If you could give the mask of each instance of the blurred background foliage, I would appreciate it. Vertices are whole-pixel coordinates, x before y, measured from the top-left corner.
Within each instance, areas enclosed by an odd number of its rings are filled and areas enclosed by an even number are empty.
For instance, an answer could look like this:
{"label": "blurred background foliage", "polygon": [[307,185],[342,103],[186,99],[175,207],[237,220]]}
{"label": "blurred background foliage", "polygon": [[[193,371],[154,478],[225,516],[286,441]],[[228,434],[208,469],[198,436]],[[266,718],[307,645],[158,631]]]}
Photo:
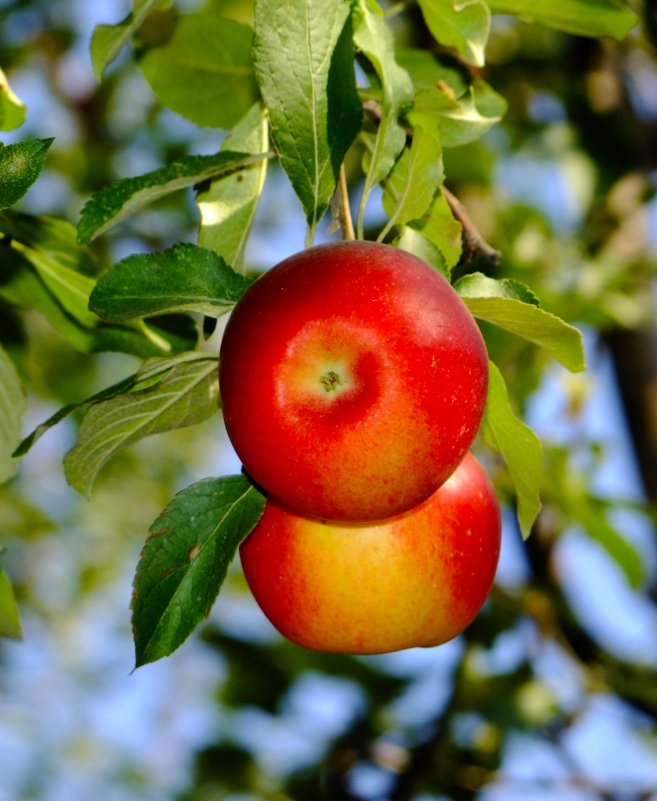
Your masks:
{"label": "blurred background foliage", "polygon": [[[0,640],[0,800],[5,801],[76,799],[210,801],[304,801],[361,799],[369,801],[657,799],[657,552],[653,513],[657,492],[657,345],[654,321],[657,242],[657,11],[651,1],[636,6],[642,22],[623,42],[572,37],[505,17],[494,18],[483,76],[509,103],[508,114],[481,141],[445,152],[447,181],[487,241],[504,255],[497,267],[478,257],[474,267],[496,277],[518,278],[532,287],[546,308],[584,329],[590,370],[571,376],[523,340],[485,328],[491,354],[504,373],[516,408],[541,435],[546,451],[542,512],[530,540],[522,544],[514,521],[512,490],[502,466],[481,446],[505,509],[504,547],[496,586],[484,611],[463,636],[444,647],[366,658],[313,654],[280,640],[250,599],[237,565],[208,622],[172,657],[129,674],[133,663],[128,608],[132,575],[148,526],[175,491],[200,478],[236,468],[218,418],[195,428],[151,438],[121,453],[103,470],[91,501],[80,497],[65,484],[60,459],[75,441],[75,418],[51,430],[25,459],[17,476],[0,488],[3,564],[15,585],[22,613],[23,643]],[[76,222],[89,194],[114,180],[159,167],[181,154],[215,152],[222,137],[161,107],[127,51],[97,84],[87,49],[94,24],[120,19],[128,10],[120,0],[1,0],[0,64],[28,109],[26,124],[3,141],[55,136],[44,173],[19,208]],[[0,305],[0,337],[29,391],[25,433],[63,404],[77,401],[134,371],[137,360],[121,354],[76,354],[37,313]],[[93,245],[101,264],[196,237],[199,221],[192,194],[178,192],[146,210]],[[275,173],[269,181],[246,257],[249,268],[264,268],[303,246],[303,214],[285,179]],[[420,15],[411,6],[391,18],[399,44],[432,46]],[[249,2],[212,0],[207,4],[236,19],[250,20]],[[170,19],[165,10],[141,36],[155,36]],[[177,10],[204,5],[186,0]]]}

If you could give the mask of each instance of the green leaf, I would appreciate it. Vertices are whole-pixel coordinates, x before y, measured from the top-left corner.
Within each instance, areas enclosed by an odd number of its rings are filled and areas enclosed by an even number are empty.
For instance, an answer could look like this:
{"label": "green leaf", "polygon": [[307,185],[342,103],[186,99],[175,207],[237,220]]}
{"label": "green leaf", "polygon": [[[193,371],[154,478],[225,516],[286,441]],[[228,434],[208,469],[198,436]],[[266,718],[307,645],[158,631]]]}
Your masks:
{"label": "green leaf", "polygon": [[77,490],[88,495],[100,469],[119,450],[147,436],[201,423],[219,410],[217,356],[201,353],[192,353],[178,359],[164,377],[143,389],[137,388],[92,405],[83,419],[78,441],[73,449],[66,455],[64,463],[67,480]]}
{"label": "green leaf", "polygon": [[[4,637],[18,640],[22,639],[22,635],[18,609],[14,592],[12,585],[4,570],[0,568],[0,637]],[[0,548],[0,557],[5,549]]]}
{"label": "green leaf", "polygon": [[500,279],[493,279],[481,273],[475,272],[462,277],[455,286],[463,298],[504,298],[517,300],[539,307],[540,303],[538,298],[528,286],[518,280],[506,278]]}
{"label": "green leaf", "polygon": [[409,121],[414,126],[419,125],[439,138],[444,147],[458,147],[469,143],[481,137],[491,126],[500,121],[506,112],[507,106],[506,101],[483,80],[475,80],[462,97],[456,98],[449,89],[432,87],[417,90],[414,109],[409,115]]}
{"label": "green leaf", "polygon": [[256,76],[270,114],[272,137],[282,164],[304,209],[311,231],[327,209],[336,186],[340,165],[361,124],[362,114],[355,83],[349,0],[291,0],[283,4],[278,0],[257,0],[255,7],[255,28],[254,51]]}
{"label": "green leaf", "polygon": [[79,245],[76,240],[76,229],[66,221],[48,217],[38,217],[9,211],[0,214],[0,232],[11,239],[11,247],[31,265],[71,321],[93,329],[99,320],[88,310],[89,296],[95,282],[88,274],[98,271],[97,262],[87,248]]}
{"label": "green leaf", "polygon": [[45,284],[67,313],[82,324],[88,326],[95,326],[96,318],[88,309],[89,298],[94,285],[94,280],[61,264],[48,254],[14,241],[12,246],[31,263]]}
{"label": "green leaf", "polygon": [[546,498],[553,499],[563,517],[558,525],[578,526],[594,541],[602,547],[623,572],[630,585],[635,589],[640,587],[646,576],[644,561],[634,545],[625,538],[609,521],[608,514],[610,509],[622,506],[618,499],[601,499],[592,495],[590,475],[594,471],[593,466],[583,470],[581,466],[574,466],[572,458],[572,448],[551,446],[547,467],[545,492]]}
{"label": "green leaf", "polygon": [[199,125],[229,129],[245,114],[257,98],[257,88],[254,77],[251,51],[253,31],[247,26],[212,12],[209,11],[181,16],[177,21],[173,35],[165,44],[148,50],[141,59],[140,65],[146,78],[158,99],[164,105]]}
{"label": "green leaf", "polygon": [[450,88],[455,97],[459,97],[465,94],[471,84],[471,78],[468,71],[464,66],[444,55],[417,48],[407,47],[398,47],[396,51],[396,58],[399,63],[408,73],[416,90],[419,89],[434,88],[439,85]]}
{"label": "green leaf", "polygon": [[577,35],[595,37],[609,36],[619,40],[623,39],[638,22],[636,15],[623,3],[617,0],[552,0],[487,0],[492,13],[518,15],[524,20],[560,30]]}
{"label": "green leaf", "polygon": [[44,316],[53,328],[77,350],[88,353],[93,349],[93,329],[84,326],[69,316],[58,301],[39,277],[26,259],[12,248],[8,248],[3,255],[3,269],[0,284],[0,296],[18,307],[33,310]]}
{"label": "green leaf", "polygon": [[365,205],[373,187],[388,175],[406,142],[406,132],[398,120],[413,105],[413,85],[408,74],[395,60],[395,44],[391,30],[384,20],[382,10],[374,0],[359,0],[353,9],[354,21],[354,43],[359,50],[364,53],[373,66],[381,84],[383,96],[381,106],[382,113],[369,163],[361,198],[359,214],[359,227]]}
{"label": "green leaf", "polygon": [[454,216],[441,190],[435,196],[428,211],[421,219],[411,223],[411,227],[424,237],[437,248],[442,258],[443,264],[447,274],[457,265],[461,256],[463,247],[462,242],[462,225]]}
{"label": "green leaf", "polygon": [[645,579],[646,573],[645,567],[642,557],[632,543],[628,541],[618,530],[609,523],[606,514],[608,504],[598,501],[589,495],[575,499],[572,495],[568,507],[572,515],[571,520],[581,526],[591,539],[599,543],[622,570],[631,587],[635,589],[639,588]]}
{"label": "green leaf", "polygon": [[0,130],[5,131],[11,131],[21,126],[25,120],[26,112],[26,107],[16,95],[11,88],[4,72],[0,68]]}
{"label": "green leaf", "polygon": [[551,355],[572,372],[582,371],[587,367],[581,332],[558,317],[534,305],[536,299],[531,292],[529,297],[533,297],[534,301],[530,302],[508,294],[512,286],[523,286],[518,282],[512,285],[507,282],[495,282],[477,274],[456,281],[455,287],[474,316],[487,321],[528,340],[546,349]]}
{"label": "green leaf", "polygon": [[483,66],[485,62],[484,51],[490,28],[490,11],[484,0],[418,0],[426,24],[434,38],[441,44],[454,48],[466,62],[476,66]]}
{"label": "green leaf", "polygon": [[378,238],[382,240],[393,225],[401,226],[410,221],[421,218],[428,209],[437,190],[444,178],[441,147],[438,141],[418,127],[415,131],[411,147],[403,152],[384,184],[383,206],[390,219]]}
{"label": "green leaf", "polygon": [[67,269],[89,275],[97,274],[99,267],[97,261],[89,249],[79,245],[76,239],[76,228],[67,221],[47,216],[35,216],[11,210],[0,212],[0,233],[37,251],[44,253],[47,258],[56,262]]}
{"label": "green leaf", "polygon": [[37,179],[44,166],[47,151],[54,140],[52,138],[29,140],[6,146],[0,145],[0,208],[6,208],[13,205],[24,196],[30,187]]}
{"label": "green leaf", "polygon": [[265,499],[243,474],[202,480],[188,487],[178,494],[151,526],[135,576],[132,606],[132,618],[137,667],[169,655],[179,647],[210,612],[239,546],[256,525],[264,509]]}
{"label": "green leaf", "polygon": [[[116,351],[131,354],[144,359],[173,351],[187,350],[195,345],[197,334],[194,322],[190,319],[191,329],[180,331],[180,325],[173,331],[169,330],[170,326],[163,326],[164,320],[154,318],[147,324],[141,321],[119,325],[102,323],[98,317],[91,315],[94,325],[85,325],[69,314],[38,275],[32,264],[13,247],[8,247],[3,254],[0,276],[0,296],[17,307],[35,311],[44,316],[51,326],[76,349],[84,353],[103,351]],[[181,322],[189,318],[178,317]]]}
{"label": "green leaf", "polygon": [[100,24],[96,26],[91,39],[90,50],[93,72],[99,83],[107,66],[112,63],[151,11],[171,5],[167,0],[132,0],[132,10],[121,22],[114,24]]}
{"label": "green leaf", "polygon": [[163,252],[130,256],[115,265],[99,279],[91,295],[90,308],[105,320],[116,322],[174,312],[195,312],[216,318],[230,310],[241,297],[252,281],[233,271],[215,252],[187,243],[183,243]]}
{"label": "green leaf", "polygon": [[0,346],[0,483],[6,481],[16,472],[16,461],[12,455],[21,437],[21,419],[26,407],[26,402],[19,378],[13,363],[4,350]]}
{"label": "green leaf", "polygon": [[[241,267],[246,242],[252,226],[260,197],[264,186],[267,169],[267,160],[262,160],[238,173],[234,173],[211,182],[208,188],[198,193],[197,201],[201,217],[198,245],[211,249],[237,270]],[[269,146],[268,123],[261,103],[252,106],[245,116],[235,127],[221,149],[256,154],[267,152]]]}
{"label": "green leaf", "polygon": [[450,272],[440,251],[436,245],[427,237],[417,229],[411,226],[402,226],[399,237],[393,241],[394,246],[413,254],[427,263],[449,278]]}
{"label": "green leaf", "polygon": [[486,442],[503,456],[516,489],[518,521],[523,538],[527,538],[541,507],[540,494],[543,465],[543,450],[540,440],[532,430],[516,416],[511,407],[504,379],[495,364],[489,362],[489,382],[487,402],[482,423],[482,433]]}
{"label": "green leaf", "polygon": [[39,439],[51,428],[72,413],[85,407],[111,398],[129,391],[150,388],[163,379],[170,372],[172,368],[186,361],[198,359],[198,353],[192,352],[173,356],[152,358],[144,362],[138,372],[100,391],[80,402],[68,404],[61,408],[46,420],[38,425],[20,444],[13,454],[15,458],[23,457]]}
{"label": "green leaf", "polygon": [[45,433],[62,420],[74,412],[96,402],[110,398],[130,389],[136,384],[138,373],[104,389],[81,402],[68,404],[61,408],[40,424],[26,437],[20,443],[13,454],[16,459],[25,455]]}
{"label": "green leaf", "polygon": [[141,176],[123,179],[93,195],[83,208],[78,226],[78,240],[83,243],[89,242],[141,208],[175,191],[240,170],[270,156],[264,153],[257,156],[229,151],[223,151],[210,156],[188,156],[171,163],[165,167]]}

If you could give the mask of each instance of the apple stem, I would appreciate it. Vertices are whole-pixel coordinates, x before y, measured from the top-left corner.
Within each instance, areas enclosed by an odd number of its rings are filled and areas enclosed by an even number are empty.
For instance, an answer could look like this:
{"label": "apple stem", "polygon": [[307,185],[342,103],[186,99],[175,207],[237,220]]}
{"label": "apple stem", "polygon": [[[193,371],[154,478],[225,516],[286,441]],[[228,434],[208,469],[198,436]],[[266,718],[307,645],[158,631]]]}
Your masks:
{"label": "apple stem", "polygon": [[354,240],[356,237],[351,213],[345,167],[343,162],[340,167],[339,178],[340,215],[340,219],[343,235],[344,240]]}

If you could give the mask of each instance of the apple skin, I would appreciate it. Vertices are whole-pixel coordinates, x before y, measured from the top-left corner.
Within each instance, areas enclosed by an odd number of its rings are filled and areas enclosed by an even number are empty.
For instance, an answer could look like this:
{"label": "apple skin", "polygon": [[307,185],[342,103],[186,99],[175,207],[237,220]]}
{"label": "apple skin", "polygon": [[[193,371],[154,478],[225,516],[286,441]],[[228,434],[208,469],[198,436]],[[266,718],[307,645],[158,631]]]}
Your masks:
{"label": "apple skin", "polygon": [[500,551],[500,511],[491,482],[480,463],[469,453],[453,475],[427,500],[414,509],[389,520],[369,525],[331,524],[297,516],[269,499],[259,524],[241,545],[240,556],[246,581],[264,614],[285,637],[306,648],[337,653],[370,654],[390,652],[416,646],[437,646],[455,637],[468,626],[483,605],[494,579]]}
{"label": "apple skin", "polygon": [[366,522],[383,519],[410,509],[431,495],[452,473],[472,444],[480,423],[486,399],[488,372],[487,350],[474,318],[446,279],[418,258],[391,246],[361,241],[315,246],[285,260],[259,278],[238,302],[227,324],[220,351],[220,385],[224,418],[228,436],[247,473],[266,493],[291,510],[312,518],[343,522]]}

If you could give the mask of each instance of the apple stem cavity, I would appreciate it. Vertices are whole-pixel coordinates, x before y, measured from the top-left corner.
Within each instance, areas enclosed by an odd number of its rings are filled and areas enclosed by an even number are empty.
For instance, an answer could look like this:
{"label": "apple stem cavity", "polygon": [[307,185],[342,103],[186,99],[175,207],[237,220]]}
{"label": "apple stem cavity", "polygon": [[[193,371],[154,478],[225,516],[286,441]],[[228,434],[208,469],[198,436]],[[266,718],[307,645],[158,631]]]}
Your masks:
{"label": "apple stem cavity", "polygon": [[331,392],[336,390],[341,383],[340,377],[337,373],[331,370],[326,374],[321,376],[320,381],[324,388],[326,392]]}

